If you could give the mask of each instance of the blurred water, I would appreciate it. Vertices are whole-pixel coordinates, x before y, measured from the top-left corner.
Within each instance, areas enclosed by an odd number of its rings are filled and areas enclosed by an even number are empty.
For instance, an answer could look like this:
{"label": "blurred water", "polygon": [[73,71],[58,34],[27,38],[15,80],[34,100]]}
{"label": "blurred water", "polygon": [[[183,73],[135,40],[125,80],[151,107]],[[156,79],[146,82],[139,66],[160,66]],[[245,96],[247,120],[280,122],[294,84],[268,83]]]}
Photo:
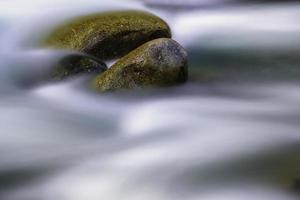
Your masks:
{"label": "blurred water", "polygon": [[[250,199],[265,200],[291,200],[300,198],[291,189],[294,180],[300,176],[300,119],[299,60],[300,4],[294,3],[256,5],[228,4],[214,8],[189,11],[184,10],[175,12],[159,8],[147,8],[140,2],[81,0],[71,1],[12,0],[0,1],[0,200],[47,200],[140,199],[161,199],[246,200]],[[37,47],[38,40],[59,22],[75,16],[91,12],[121,9],[138,9],[149,10],[163,17],[171,26],[174,36],[190,53],[190,81],[185,85],[172,88],[131,91],[109,94],[96,94],[86,88],[85,76],[59,83],[39,83],[53,62],[63,56],[62,52],[46,51]],[[28,81],[32,81],[31,87],[23,87]]]}

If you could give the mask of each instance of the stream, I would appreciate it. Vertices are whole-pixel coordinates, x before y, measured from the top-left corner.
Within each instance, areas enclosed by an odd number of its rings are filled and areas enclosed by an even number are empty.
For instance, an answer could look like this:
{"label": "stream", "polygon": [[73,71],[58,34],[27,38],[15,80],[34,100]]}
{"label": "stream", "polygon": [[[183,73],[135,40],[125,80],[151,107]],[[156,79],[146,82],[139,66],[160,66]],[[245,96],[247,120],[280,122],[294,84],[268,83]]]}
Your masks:
{"label": "stream", "polygon": [[[183,1],[177,0],[176,7],[168,8],[159,1],[140,2],[131,0],[124,1],[80,0],[1,0],[0,8],[0,200],[7,200],[199,200],[299,200],[299,193],[292,189],[294,182],[300,175],[300,2],[244,4],[221,1],[201,1],[201,6],[190,9],[182,7]],[[171,26],[174,39],[185,47],[189,55],[189,80],[186,84],[174,87],[99,94],[90,90],[84,85],[86,76],[57,83],[44,83],[40,80],[43,74],[59,56],[59,52],[43,49],[38,46],[39,39],[58,24],[75,16],[97,12],[132,9],[151,11],[161,17]],[[185,1],[194,4],[198,1]]]}

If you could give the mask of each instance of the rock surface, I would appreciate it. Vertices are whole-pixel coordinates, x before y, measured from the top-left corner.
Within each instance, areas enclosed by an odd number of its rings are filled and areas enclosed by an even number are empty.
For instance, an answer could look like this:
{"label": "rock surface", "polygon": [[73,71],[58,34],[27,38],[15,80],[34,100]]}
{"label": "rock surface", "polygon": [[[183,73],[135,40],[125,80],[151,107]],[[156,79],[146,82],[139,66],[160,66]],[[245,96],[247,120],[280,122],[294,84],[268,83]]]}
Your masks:
{"label": "rock surface", "polygon": [[122,58],[109,69],[102,74],[96,77],[92,84],[94,88],[99,91],[110,91],[120,89],[129,89],[145,87],[168,86],[184,83],[187,79],[188,72],[187,65],[187,53],[176,41],[166,38],[161,38],[146,43],[131,52]]}
{"label": "rock surface", "polygon": [[171,34],[169,26],[163,20],[156,16],[146,12],[138,11],[114,11],[116,12],[111,12],[96,14],[80,17],[61,25],[48,35],[42,43],[42,46],[53,48],[74,50],[90,54],[97,57],[102,60],[107,60],[117,58],[125,55],[134,49],[146,42],[158,38],[170,38]]}
{"label": "rock surface", "polygon": [[105,71],[107,68],[105,64],[96,58],[89,56],[81,54],[77,54],[73,53],[74,54],[67,55],[62,58],[55,64],[51,70],[50,75],[52,80],[56,80],[56,81],[71,77],[76,75],[83,74],[99,74]]}
{"label": "rock surface", "polygon": [[297,178],[294,180],[293,187],[295,191],[300,193],[300,177],[298,178]]}

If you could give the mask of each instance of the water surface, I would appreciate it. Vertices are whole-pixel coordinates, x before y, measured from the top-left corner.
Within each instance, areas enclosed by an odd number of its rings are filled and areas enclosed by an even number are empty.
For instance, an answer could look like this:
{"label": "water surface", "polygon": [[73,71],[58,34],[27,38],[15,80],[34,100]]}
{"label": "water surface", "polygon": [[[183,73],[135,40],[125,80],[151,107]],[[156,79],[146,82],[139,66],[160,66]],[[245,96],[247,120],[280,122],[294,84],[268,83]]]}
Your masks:
{"label": "water surface", "polygon": [[[291,189],[294,180],[300,176],[300,117],[299,48],[300,22],[299,3],[267,4],[228,4],[207,8],[197,8],[192,11],[184,9],[174,12],[158,6],[150,8],[140,2],[81,0],[71,1],[12,0],[0,2],[0,200],[50,200],[143,199],[165,200],[169,199],[238,200],[291,200],[300,198]],[[86,87],[86,76],[57,83],[44,83],[41,78],[44,74],[59,57],[60,53],[38,48],[38,42],[44,34],[66,19],[88,13],[122,9],[139,9],[151,11],[161,16],[171,25],[174,37],[189,51],[190,77],[188,84],[172,88],[140,90],[98,95]]]}

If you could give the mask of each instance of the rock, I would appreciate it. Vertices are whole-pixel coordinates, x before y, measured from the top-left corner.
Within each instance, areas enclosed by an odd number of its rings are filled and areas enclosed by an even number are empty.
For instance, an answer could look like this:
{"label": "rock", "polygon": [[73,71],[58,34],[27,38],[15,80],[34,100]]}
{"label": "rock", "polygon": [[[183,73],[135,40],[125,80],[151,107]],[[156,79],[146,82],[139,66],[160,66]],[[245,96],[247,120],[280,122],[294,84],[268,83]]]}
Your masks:
{"label": "rock", "polygon": [[106,65],[98,59],[88,55],[81,53],[76,52],[60,51],[52,51],[41,49],[35,49],[18,53],[11,55],[6,58],[6,64],[12,66],[19,66],[16,68],[11,68],[11,72],[7,79],[9,80],[11,85],[16,85],[22,88],[29,88],[36,87],[39,85],[54,81],[59,81],[63,79],[70,78],[75,78],[76,75],[81,75],[88,74],[88,79],[84,79],[87,81],[93,77],[101,73],[107,69]]}
{"label": "rock", "polygon": [[294,180],[293,187],[296,192],[300,192],[300,177],[298,178],[297,178]]}
{"label": "rock", "polygon": [[108,60],[123,56],[144,43],[151,40],[164,37],[169,39],[171,35],[170,29],[166,22],[156,16],[149,13],[138,11],[117,11],[111,12],[90,15],[78,18],[77,18],[62,25],[57,28],[50,34],[46,38],[42,43],[42,46],[47,47],[54,48],[75,50],[95,56],[102,60]]}
{"label": "rock", "polygon": [[58,61],[53,67],[50,71],[50,75],[52,80],[60,80],[71,77],[75,75],[82,74],[99,74],[103,72],[107,69],[106,65],[103,62],[96,58],[87,55],[79,54],[71,53],[73,54],[67,55],[65,56],[58,60]]}
{"label": "rock", "polygon": [[110,91],[120,89],[129,89],[153,86],[169,86],[184,83],[187,79],[188,70],[187,69],[187,53],[177,42],[171,39],[161,38],[148,42],[134,50],[114,64],[113,66],[102,74],[96,77],[93,83],[93,87],[100,91]]}

